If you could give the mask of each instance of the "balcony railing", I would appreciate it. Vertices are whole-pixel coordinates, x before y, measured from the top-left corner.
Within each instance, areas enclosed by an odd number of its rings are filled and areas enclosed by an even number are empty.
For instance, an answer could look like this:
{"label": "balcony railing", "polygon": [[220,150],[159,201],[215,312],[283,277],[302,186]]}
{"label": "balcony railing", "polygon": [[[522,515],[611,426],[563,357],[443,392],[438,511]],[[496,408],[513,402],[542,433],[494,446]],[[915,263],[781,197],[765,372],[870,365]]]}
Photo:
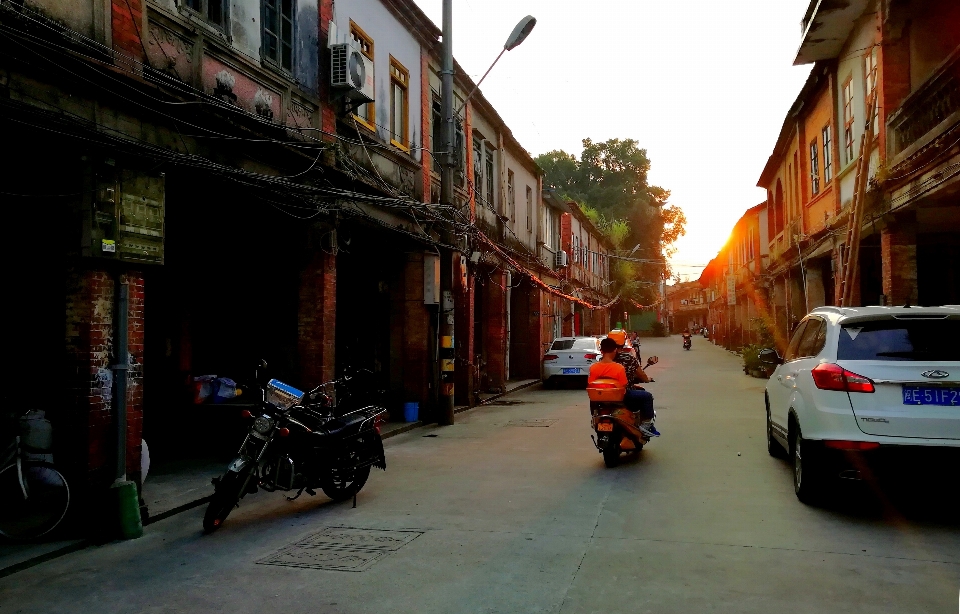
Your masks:
{"label": "balcony railing", "polygon": [[895,156],[914,144],[930,132],[951,115],[960,111],[960,47],[958,47],[939,68],[914,92],[904,100],[900,107],[890,117],[887,122],[890,147],[889,155]]}

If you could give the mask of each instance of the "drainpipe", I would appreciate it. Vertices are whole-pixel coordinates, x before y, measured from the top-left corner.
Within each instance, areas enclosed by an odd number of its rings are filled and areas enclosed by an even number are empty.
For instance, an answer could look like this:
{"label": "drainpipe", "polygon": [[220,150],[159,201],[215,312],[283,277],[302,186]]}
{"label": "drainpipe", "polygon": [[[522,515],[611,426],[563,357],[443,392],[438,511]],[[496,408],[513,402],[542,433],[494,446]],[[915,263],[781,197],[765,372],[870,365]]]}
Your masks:
{"label": "drainpipe", "polygon": [[111,532],[125,539],[139,538],[144,533],[140,513],[137,483],[127,480],[126,467],[127,405],[127,381],[129,366],[128,333],[129,283],[121,282],[118,278],[115,283],[116,303],[114,322],[114,345],[115,363],[112,367],[114,383],[113,405],[116,441],[115,449],[116,453],[115,480],[110,489],[112,507],[115,514]]}

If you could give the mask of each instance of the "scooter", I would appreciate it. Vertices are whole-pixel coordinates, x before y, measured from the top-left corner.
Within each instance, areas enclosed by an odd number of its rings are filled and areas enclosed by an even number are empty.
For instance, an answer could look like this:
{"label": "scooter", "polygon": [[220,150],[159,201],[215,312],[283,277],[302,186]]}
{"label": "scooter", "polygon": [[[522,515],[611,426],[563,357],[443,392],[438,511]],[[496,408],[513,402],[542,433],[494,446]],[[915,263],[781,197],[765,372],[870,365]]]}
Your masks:
{"label": "scooter", "polygon": [[[618,464],[621,453],[638,452],[654,437],[659,435],[654,425],[656,414],[651,404],[636,414],[627,409],[623,402],[626,391],[615,379],[599,378],[586,387],[590,401],[591,425],[596,435],[591,437],[598,450],[603,456],[606,467],[611,468]],[[658,356],[651,356],[646,363],[645,369],[658,362]]]}
{"label": "scooter", "polygon": [[683,337],[683,346],[684,350],[690,350],[692,346],[692,338],[690,334],[684,334]]}

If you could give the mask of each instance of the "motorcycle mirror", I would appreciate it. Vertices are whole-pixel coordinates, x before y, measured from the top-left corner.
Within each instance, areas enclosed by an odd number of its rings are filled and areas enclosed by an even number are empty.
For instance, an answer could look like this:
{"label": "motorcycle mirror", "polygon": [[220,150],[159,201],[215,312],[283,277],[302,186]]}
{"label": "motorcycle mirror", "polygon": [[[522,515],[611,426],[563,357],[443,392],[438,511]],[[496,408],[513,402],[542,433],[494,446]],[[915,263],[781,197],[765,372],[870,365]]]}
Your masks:
{"label": "motorcycle mirror", "polygon": [[656,364],[659,362],[659,358],[656,356],[652,356],[648,358],[647,364],[649,365]]}

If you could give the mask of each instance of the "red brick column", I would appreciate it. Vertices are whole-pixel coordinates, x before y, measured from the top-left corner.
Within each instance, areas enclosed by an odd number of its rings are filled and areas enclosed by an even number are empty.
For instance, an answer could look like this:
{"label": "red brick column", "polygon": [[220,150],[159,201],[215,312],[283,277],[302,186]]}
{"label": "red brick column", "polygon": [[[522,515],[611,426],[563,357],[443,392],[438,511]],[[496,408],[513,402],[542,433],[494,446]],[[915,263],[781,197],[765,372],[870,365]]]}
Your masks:
{"label": "red brick column", "polygon": [[[56,424],[58,441],[64,442],[60,448],[64,454],[58,461],[74,476],[82,476],[87,486],[105,486],[113,481],[115,438],[112,403],[114,390],[112,365],[116,363],[114,348],[115,280],[110,273],[100,270],[73,270],[68,276],[66,311],[66,344],[72,402]],[[128,334],[129,365],[127,394],[127,472],[131,480],[140,480],[140,443],[142,435],[143,403],[142,375],[144,348],[144,283],[142,274],[132,272],[121,275],[121,280],[129,283]]]}
{"label": "red brick column", "polygon": [[429,66],[429,53],[426,49],[421,54],[421,148],[421,166],[422,198],[423,202],[432,202],[432,176],[431,172],[433,160],[432,125],[432,93],[429,78],[430,71]]}
{"label": "red brick column", "polygon": [[407,258],[404,274],[404,289],[402,319],[402,346],[401,350],[402,364],[403,401],[418,401],[421,405],[421,415],[426,414],[425,409],[432,403],[429,386],[436,364],[432,357],[432,348],[436,340],[431,334],[431,319],[435,317],[434,313],[425,307],[423,301],[424,267],[422,252],[409,252]]}
{"label": "red brick column", "polygon": [[474,333],[474,292],[475,278],[471,272],[467,277],[467,282],[464,286],[460,273],[454,276],[455,314],[455,404],[460,405],[473,405],[473,389],[478,383],[474,381],[475,368],[474,361],[475,352]]}
{"label": "red brick column", "polygon": [[484,324],[486,371],[490,389],[504,389],[506,381],[506,291],[506,273],[502,268],[491,272],[489,276],[490,282],[485,286],[483,296],[484,304],[483,308]]}
{"label": "red brick column", "polygon": [[917,224],[914,216],[897,219],[886,225],[881,232],[882,285],[887,304],[902,305],[908,302],[916,306],[918,297],[917,278]]}
{"label": "red brick column", "polygon": [[316,244],[310,261],[301,273],[298,316],[298,353],[301,376],[300,380],[303,386],[311,388],[322,382],[333,379],[335,375],[336,280],[336,256],[322,251]]}
{"label": "red brick column", "polygon": [[[320,48],[319,61],[321,75],[327,75],[326,70],[330,65],[330,54],[326,43],[328,38],[329,24],[333,20],[334,0],[319,0],[319,21],[318,25],[319,31],[319,44]],[[320,77],[318,87],[321,102],[323,101],[320,112],[321,128],[323,132],[322,137],[324,141],[334,141],[336,131],[336,111],[330,101],[330,88],[328,79]]]}

